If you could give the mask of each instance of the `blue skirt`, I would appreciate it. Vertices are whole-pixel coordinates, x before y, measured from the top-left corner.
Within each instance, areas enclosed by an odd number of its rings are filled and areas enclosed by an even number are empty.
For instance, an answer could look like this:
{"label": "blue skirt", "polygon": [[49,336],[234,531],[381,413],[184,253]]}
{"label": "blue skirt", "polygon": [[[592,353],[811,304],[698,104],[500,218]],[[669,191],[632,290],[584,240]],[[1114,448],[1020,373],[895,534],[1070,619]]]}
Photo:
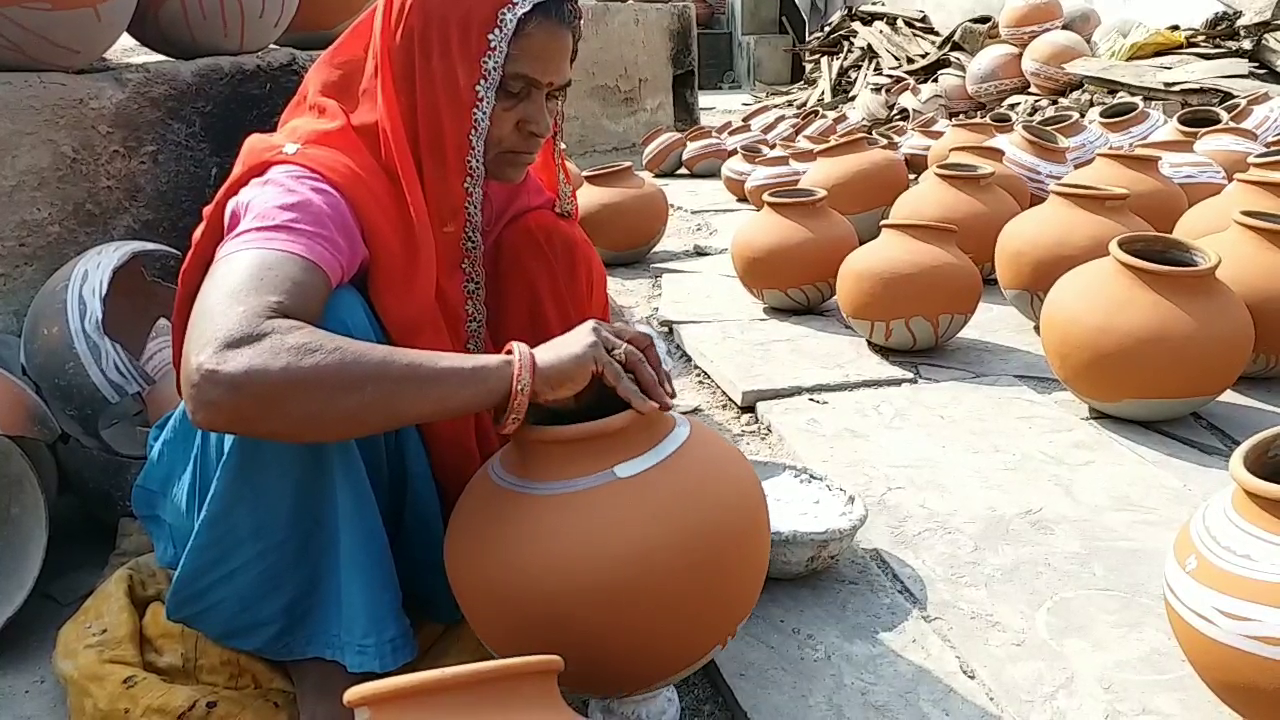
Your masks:
{"label": "blue skirt", "polygon": [[[461,619],[444,574],[442,510],[421,435],[412,427],[363,439],[323,444],[288,444],[202,431],[193,426],[181,405],[151,428],[148,459],[132,491],[134,511],[154,542],[158,564],[175,572],[166,602],[167,617],[225,647],[280,662],[316,658],[336,661],[353,673],[388,673],[412,661],[418,652],[409,618],[447,624]],[[334,333],[370,342],[388,342],[365,297],[348,285],[333,291],[320,326]]]}

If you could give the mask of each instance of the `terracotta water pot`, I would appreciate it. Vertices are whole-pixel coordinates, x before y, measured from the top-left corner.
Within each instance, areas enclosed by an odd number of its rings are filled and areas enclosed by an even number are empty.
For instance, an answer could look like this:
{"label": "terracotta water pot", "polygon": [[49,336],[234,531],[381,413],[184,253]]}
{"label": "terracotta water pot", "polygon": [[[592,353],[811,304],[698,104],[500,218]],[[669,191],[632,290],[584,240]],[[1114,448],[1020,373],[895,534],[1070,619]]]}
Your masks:
{"label": "terracotta water pot", "polygon": [[764,115],[778,112],[771,106],[763,104],[758,104],[748,111],[741,117],[741,121],[749,125],[753,123]]}
{"label": "terracotta water pot", "polygon": [[762,484],[749,460],[731,443],[698,420],[671,413],[638,414],[615,397],[610,404],[578,406],[576,411],[554,412],[533,408],[529,421],[469,482],[450,519],[444,545],[445,568],[460,608],[479,640],[500,658],[543,652],[563,656],[567,667],[560,680],[565,691],[601,698],[629,697],[673,684],[701,667],[729,642],[752,612],[763,587],[769,562],[771,530]]}
{"label": "terracotta water pot", "polygon": [[960,144],[972,144],[983,143],[996,137],[995,127],[982,118],[976,120],[960,120],[952,121],[941,136],[930,146],[927,158],[927,163],[930,167],[946,160],[951,147]]}
{"label": "terracotta water pot", "polygon": [[1121,188],[1130,192],[1127,208],[1146,222],[1157,232],[1170,232],[1188,206],[1188,200],[1180,188],[1159,171],[1160,155],[1151,152],[1104,150],[1096,154],[1093,161],[1085,166],[1077,168],[1063,178],[1062,182],[1078,185],[1097,185]]}
{"label": "terracotta water pot", "polygon": [[[1022,210],[1030,206],[1030,192],[1025,181],[1017,174],[1004,165],[1004,150],[991,144],[960,144],[951,147],[946,161],[990,166],[995,172],[992,182],[1012,197]],[[933,173],[931,169],[919,177],[921,182]]]}
{"label": "terracotta water pot", "polygon": [[730,157],[733,157],[743,145],[750,144],[754,144],[767,145],[767,138],[762,134],[746,125],[742,125],[731,129],[723,138]]}
{"label": "terracotta water pot", "polygon": [[760,301],[773,308],[793,312],[812,312],[835,295],[835,277],[845,257],[859,246],[859,239],[852,225],[827,204],[828,193],[820,188],[796,188],[769,191],[763,195],[764,209],[741,225],[734,235],[730,248],[730,254],[737,276],[747,290]]}
{"label": "terracotta water pot", "polygon": [[124,33],[138,5],[137,0],[90,0],[86,2],[7,2],[2,12],[8,30],[0,47],[0,71],[73,71],[82,69],[101,58]]}
{"label": "terracotta water pot", "polygon": [[765,134],[767,142],[772,146],[781,141],[791,141],[797,139],[800,126],[799,120],[791,119],[784,119],[773,127]]}
{"label": "terracotta water pot", "polygon": [[770,190],[794,187],[804,175],[807,170],[794,167],[788,154],[780,150],[775,149],[757,160],[749,178],[744,185],[744,191],[749,202],[758,209],[763,208],[763,195]]}
{"label": "terracotta water pot", "polygon": [[815,148],[809,146],[788,142],[778,143],[777,149],[784,152],[789,156],[791,166],[807,171],[816,159]]}
{"label": "terracotta water pot", "polygon": [[669,207],[665,192],[654,183],[636,174],[631,162],[618,162],[592,168],[583,172],[584,186],[578,190],[579,223],[596,248],[602,260],[610,265],[635,263],[647,256],[662,238],[668,221]]}
{"label": "terracotta water pot", "polygon": [[1173,634],[1194,672],[1225,705],[1245,720],[1266,720],[1273,717],[1280,698],[1280,686],[1275,682],[1276,654],[1271,629],[1280,606],[1280,560],[1274,550],[1280,541],[1280,428],[1268,429],[1248,439],[1233,452],[1227,468],[1234,484],[1208,499],[1178,531],[1164,568],[1164,600]]}
{"label": "terracotta water pot", "polygon": [[1034,323],[1039,324],[1040,310],[1049,289],[1066,272],[1086,262],[1107,256],[1110,241],[1121,234],[1152,230],[1151,226],[1128,209],[1130,193],[1122,188],[1060,182],[1050,186],[1050,196],[1044,203],[1024,212],[1003,227],[995,244],[994,261],[997,278],[1004,295],[1017,310]]}
{"label": "terracotta water pot", "polygon": [[1089,164],[1099,151],[1109,147],[1108,137],[1098,126],[1084,122],[1079,113],[1072,111],[1051,113],[1035,121],[1036,125],[1052,130],[1065,138],[1070,146],[1067,152],[1068,161],[1074,169]]}
{"label": "terracotta water pot", "polygon": [[1036,38],[1050,31],[1062,28],[1064,21],[1064,13],[1060,0],[1007,0],[998,17],[998,25],[1001,38],[1017,47],[1026,47]]}
{"label": "terracotta water pot", "polygon": [[879,234],[879,223],[889,206],[908,188],[909,180],[906,166],[901,158],[887,147],[886,141],[867,135],[859,134],[849,138],[832,142],[815,150],[815,161],[798,184],[802,187],[815,187],[827,190],[829,194],[828,205],[851,220],[860,238],[864,240],[874,239]]}
{"label": "terracotta water pot", "polygon": [[713,128],[713,134],[723,139],[730,131],[738,127],[749,127],[744,124],[731,120],[727,120]]}
{"label": "terracotta water pot", "polygon": [[717,175],[729,155],[726,143],[719,138],[714,136],[709,128],[702,127],[685,134],[686,145],[682,152],[682,165],[693,176],[710,177]]}
{"label": "terracotta water pot", "polygon": [[[1254,131],[1260,143],[1266,144],[1280,134],[1280,99],[1272,97],[1268,89],[1254,91],[1240,97],[1237,106],[1228,112],[1231,122],[1242,126]],[[1223,110],[1228,110],[1224,104]]]}
{"label": "terracotta water pot", "polygon": [[804,122],[796,129],[796,136],[807,135],[817,137],[829,137],[837,132],[838,128],[838,124],[835,120],[820,115],[817,117]]}
{"label": "terracotta water pot", "polygon": [[651,174],[657,176],[673,175],[682,167],[682,155],[687,143],[683,134],[662,128],[656,128],[645,135],[641,142],[643,147],[642,160],[642,167]]}
{"label": "terracotta water pot", "polygon": [[277,40],[277,44],[303,50],[322,50],[328,47],[355,19],[363,10],[373,4],[373,0],[308,0],[299,3],[298,9],[282,36]]}
{"label": "terracotta water pot", "polygon": [[1255,131],[1237,125],[1225,124],[1203,130],[1197,136],[1192,149],[1195,153],[1208,158],[1222,167],[1228,178],[1232,178],[1238,173],[1245,172],[1249,170],[1248,158],[1267,149],[1258,142]]}
{"label": "terracotta water pot", "polygon": [[1184,416],[1209,404],[1236,381],[1251,360],[1254,341],[1253,322],[1242,300],[1214,274],[1220,261],[1216,253],[1172,236],[1155,233],[1129,233],[1111,240],[1107,257],[1085,263],[1060,276],[1046,297],[1040,313],[1040,335],[1047,362],[1060,381],[1083,402],[1102,413],[1137,422],[1165,421]]}
{"label": "terracotta water pot", "polygon": [[1022,71],[1029,82],[1031,91],[1040,95],[1055,96],[1065,95],[1080,86],[1082,82],[1079,76],[1064,69],[1064,65],[1079,58],[1091,56],[1092,52],[1087,42],[1077,34],[1068,30],[1058,29],[1048,31],[1032,40],[1023,51],[1021,62]]}
{"label": "terracotta water pot", "polygon": [[1169,140],[1186,139],[1195,140],[1202,131],[1212,128],[1220,127],[1229,123],[1227,114],[1218,108],[1210,107],[1193,107],[1181,111],[1175,114],[1171,121],[1165,124],[1154,132],[1148,139],[1153,140]]}
{"label": "terracotta water pot", "polygon": [[1194,140],[1183,138],[1159,140],[1146,140],[1135,144],[1135,149],[1153,152],[1161,156],[1159,166],[1160,172],[1172,181],[1184,192],[1191,207],[1222,192],[1229,182],[1225,170],[1210,159],[1194,152]]}
{"label": "terracotta water pot", "polygon": [[1064,22],[1063,29],[1074,32],[1087,42],[1091,41],[1095,32],[1101,25],[1101,19],[1099,14],[1092,6],[1079,4],[1064,9]]}
{"label": "terracotta water pot", "polygon": [[982,48],[973,58],[966,72],[966,86],[971,98],[988,105],[993,105],[1013,95],[1026,91],[1031,86],[1021,70],[1021,50],[1014,45],[996,44]]}
{"label": "terracotta water pot", "polygon": [[1247,377],[1280,378],[1280,284],[1276,283],[1280,275],[1280,213],[1241,209],[1232,215],[1232,225],[1227,230],[1198,239],[1195,244],[1215,252],[1222,258],[1216,276],[1237,294],[1248,308],[1253,319],[1255,335],[1253,357],[1243,374]]}
{"label": "terracotta water pot", "polygon": [[965,81],[965,73],[963,69],[948,68],[939,72],[936,81],[944,97],[948,115],[952,117],[961,117],[968,113],[976,113],[982,111],[985,107],[984,103],[973,98],[970,94]]}
{"label": "terracotta water pot", "polygon": [[1011,133],[1017,123],[1018,119],[1013,113],[1005,110],[995,110],[987,114],[986,119],[995,129],[997,135],[1002,135]]}
{"label": "terracotta water pot", "polygon": [[847,323],[871,344],[896,351],[909,352],[929,350],[953,339],[971,319],[981,300],[983,284],[979,271],[956,245],[957,227],[948,224],[910,220],[884,220],[880,238],[851,252],[840,267],[836,288],[837,302]]}
{"label": "terracotta water pot", "polygon": [[582,716],[574,712],[565,702],[558,686],[558,677],[565,667],[563,659],[553,654],[494,660],[401,675],[358,684],[343,693],[343,703],[364,720],[425,720],[429,718],[454,718],[459,720],[581,720]]}
{"label": "terracotta water pot", "polygon": [[1269,150],[1249,158],[1250,171],[1238,174],[1219,194],[1198,204],[1185,212],[1178,221],[1173,232],[1178,237],[1193,240],[1230,228],[1230,218],[1235,211],[1249,209],[1280,213],[1280,150]]}
{"label": "terracotta water pot", "polygon": [[251,54],[265,49],[281,37],[292,20],[299,6],[299,0],[268,0],[252,5],[232,0],[140,0],[127,29],[129,35],[142,45],[162,55],[177,59],[192,59],[209,56]]}
{"label": "terracotta water pot", "polygon": [[1056,132],[1033,124],[1024,122],[1018,125],[1013,133],[1001,136],[990,142],[1005,151],[1004,164],[1023,179],[1030,191],[1032,206],[1042,202],[1048,194],[1048,186],[1063,179],[1073,169],[1067,155],[1070,147],[1066,139]]}
{"label": "terracotta water pot", "polygon": [[1141,101],[1131,100],[1118,100],[1107,105],[1099,110],[1097,125],[1107,134],[1111,149],[1124,150],[1131,149],[1135,144],[1148,138],[1161,127],[1167,123],[1165,116],[1142,105]]}
{"label": "terracotta water pot", "polygon": [[993,257],[997,238],[1002,228],[1023,210],[1011,196],[994,183],[995,169],[985,165],[947,161],[935,165],[916,185],[904,192],[892,206],[887,216],[890,220],[916,220],[936,222],[956,226],[955,244],[976,266],[984,278],[994,275]]}
{"label": "terracotta water pot", "polygon": [[949,126],[948,122],[913,126],[908,126],[907,135],[899,141],[897,152],[902,158],[910,174],[919,175],[925,172],[928,168],[928,157],[933,145],[941,139]]}
{"label": "terracotta water pot", "polygon": [[739,147],[739,151],[722,165],[721,172],[721,178],[726,190],[738,200],[747,200],[745,185],[755,167],[757,161],[769,154],[769,148],[763,144],[747,143]]}

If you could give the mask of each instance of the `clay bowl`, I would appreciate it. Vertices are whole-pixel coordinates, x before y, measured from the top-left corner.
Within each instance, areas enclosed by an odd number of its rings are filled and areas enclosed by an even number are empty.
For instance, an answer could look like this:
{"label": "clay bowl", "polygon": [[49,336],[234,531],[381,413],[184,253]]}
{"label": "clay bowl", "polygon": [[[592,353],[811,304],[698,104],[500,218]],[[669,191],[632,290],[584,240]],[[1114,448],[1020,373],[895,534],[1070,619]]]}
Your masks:
{"label": "clay bowl", "polygon": [[855,544],[856,534],[868,519],[868,510],[861,499],[830,481],[823,475],[810,468],[780,460],[752,457],[750,460],[762,482],[768,503],[771,526],[771,547],[768,578],[782,580],[797,579],[832,567]]}

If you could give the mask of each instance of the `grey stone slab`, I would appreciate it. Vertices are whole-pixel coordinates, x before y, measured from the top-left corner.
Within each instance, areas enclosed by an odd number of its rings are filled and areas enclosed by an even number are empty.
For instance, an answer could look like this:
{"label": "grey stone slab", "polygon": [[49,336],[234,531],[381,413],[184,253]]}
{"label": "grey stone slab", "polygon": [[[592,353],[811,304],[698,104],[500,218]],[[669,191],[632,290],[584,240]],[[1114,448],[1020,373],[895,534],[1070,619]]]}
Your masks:
{"label": "grey stone slab", "polygon": [[971,372],[982,377],[1010,376],[1048,378],[1054,377],[1044,358],[1040,341],[1030,322],[1008,304],[996,287],[989,286],[985,289],[982,303],[968,326],[952,341],[932,351],[913,353],[886,353],[891,359],[927,364]]}
{"label": "grey stone slab", "polygon": [[731,259],[727,253],[719,253],[696,257],[665,261],[653,263],[651,267],[662,272],[705,273],[730,277],[736,279],[736,273]]}
{"label": "grey stone slab", "polygon": [[853,550],[837,566],[825,572],[793,581],[770,581],[749,621],[716,659],[722,673],[748,716],[754,720],[943,720],[994,720],[999,716],[976,683],[964,675],[953,653],[860,550]]}
{"label": "grey stone slab", "polygon": [[1230,716],[1193,675],[1168,631],[1161,598],[1162,570],[1174,533],[1209,493],[1151,464],[1092,424],[1079,420],[1012,378],[984,378],[971,381],[875,388],[762,402],[756,412],[804,462],[865,497],[872,516],[860,539],[897,556],[892,565],[903,575],[915,574],[930,615],[943,624],[945,635],[1012,716],[1042,720],[1093,718],[1208,719]]}
{"label": "grey stone slab", "polygon": [[670,205],[695,212],[727,212],[751,209],[752,206],[744,201],[739,201],[729,193],[718,176],[704,178],[687,175],[682,173],[678,175],[652,178],[665,192]]}
{"label": "grey stone slab", "polygon": [[974,373],[963,370],[925,364],[917,364],[915,367],[921,379],[937,382],[971,379],[978,377]]}
{"label": "grey stone slab", "polygon": [[1241,380],[1215,402],[1200,410],[1197,414],[1227,434],[1239,443],[1259,432],[1280,425],[1280,382],[1273,380]]}
{"label": "grey stone slab", "polygon": [[863,386],[911,382],[916,378],[911,372],[893,365],[872,351],[865,342],[834,317],[804,315],[777,319],[680,324],[675,326],[675,339],[698,366],[740,407],[750,407],[761,401],[803,393],[849,389]]}
{"label": "grey stone slab", "polygon": [[733,236],[741,226],[756,214],[755,209],[748,209],[728,212],[705,213],[700,216],[706,219],[712,229],[712,234],[694,244],[696,251],[706,254],[729,252]]}
{"label": "grey stone slab", "polygon": [[[665,324],[749,320],[792,317],[792,314],[769,308],[750,295],[735,277],[709,273],[685,273],[675,272],[661,275],[661,291],[658,310],[658,321]],[[834,312],[828,307],[826,314]]]}
{"label": "grey stone slab", "polygon": [[1062,408],[1078,418],[1098,421],[1104,427],[1127,425],[1145,429],[1152,434],[1167,436],[1186,445],[1211,454],[1227,454],[1230,449],[1220,438],[1200,425],[1194,417],[1186,416],[1168,421],[1137,424],[1109,417],[1090,408],[1068,391],[1062,390],[1048,396]]}

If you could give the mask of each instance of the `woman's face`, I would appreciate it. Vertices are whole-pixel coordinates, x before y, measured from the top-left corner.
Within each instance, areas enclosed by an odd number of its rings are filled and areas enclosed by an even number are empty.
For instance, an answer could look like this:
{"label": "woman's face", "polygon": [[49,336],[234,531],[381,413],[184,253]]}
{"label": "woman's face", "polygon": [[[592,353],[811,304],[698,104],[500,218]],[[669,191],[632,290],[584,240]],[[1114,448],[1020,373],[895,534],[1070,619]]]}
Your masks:
{"label": "woman's face", "polygon": [[485,148],[486,173],[489,178],[503,182],[514,183],[522,181],[547,138],[551,136],[554,114],[570,83],[573,40],[571,32],[557,22],[535,21],[513,38],[505,63],[503,77],[498,87]]}

